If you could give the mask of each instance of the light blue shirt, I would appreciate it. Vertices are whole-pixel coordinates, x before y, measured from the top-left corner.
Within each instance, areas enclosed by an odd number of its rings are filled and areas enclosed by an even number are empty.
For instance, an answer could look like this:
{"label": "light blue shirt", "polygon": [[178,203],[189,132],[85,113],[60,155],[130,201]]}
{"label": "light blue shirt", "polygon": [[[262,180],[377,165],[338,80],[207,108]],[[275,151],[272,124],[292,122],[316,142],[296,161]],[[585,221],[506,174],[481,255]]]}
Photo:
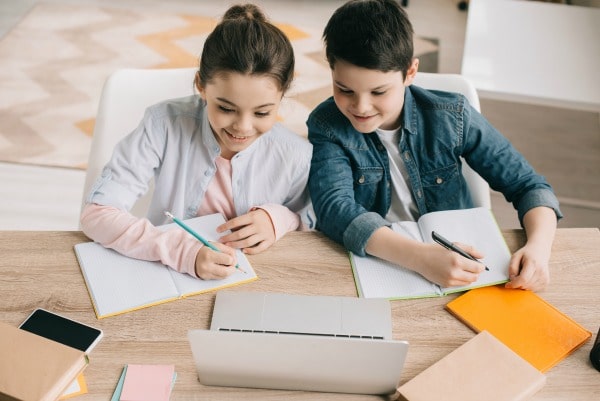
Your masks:
{"label": "light blue shirt", "polygon": [[[220,155],[220,148],[210,127],[204,105],[198,95],[165,101],[147,109],[143,119],[135,130],[117,144],[111,159],[92,188],[86,202],[112,206],[124,210],[130,210],[137,200],[148,191],[149,184],[154,178],[154,191],[147,217],[155,225],[168,223],[164,210],[186,219],[196,216],[209,184],[216,171],[215,159]],[[236,215],[246,214],[252,207],[268,204],[280,204],[299,214],[305,227],[315,228],[315,218],[307,188],[307,183],[313,146],[306,140],[279,124],[275,124],[273,128],[254,141],[248,148],[232,157],[232,192]]]}

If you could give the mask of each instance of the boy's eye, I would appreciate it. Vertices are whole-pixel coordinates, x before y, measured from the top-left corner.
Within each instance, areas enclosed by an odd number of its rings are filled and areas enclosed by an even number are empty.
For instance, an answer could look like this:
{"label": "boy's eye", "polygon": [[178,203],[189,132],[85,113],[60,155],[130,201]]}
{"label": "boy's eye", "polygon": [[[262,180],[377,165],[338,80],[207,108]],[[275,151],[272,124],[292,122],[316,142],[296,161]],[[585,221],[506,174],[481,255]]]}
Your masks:
{"label": "boy's eye", "polygon": [[381,96],[385,94],[387,92],[385,91],[373,91],[372,93],[371,91],[372,95],[377,96]]}
{"label": "boy's eye", "polygon": [[343,94],[351,94],[354,92],[351,90],[338,87],[338,91]]}

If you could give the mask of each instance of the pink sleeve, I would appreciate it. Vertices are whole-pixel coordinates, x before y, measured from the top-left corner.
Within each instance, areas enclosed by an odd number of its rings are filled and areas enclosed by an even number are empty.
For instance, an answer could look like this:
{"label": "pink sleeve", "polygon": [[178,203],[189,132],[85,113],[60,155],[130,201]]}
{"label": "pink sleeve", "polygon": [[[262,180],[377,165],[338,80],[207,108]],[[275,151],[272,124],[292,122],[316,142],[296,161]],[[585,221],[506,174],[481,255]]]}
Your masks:
{"label": "pink sleeve", "polygon": [[266,204],[253,208],[254,209],[259,208],[266,211],[271,219],[275,232],[275,240],[277,241],[287,233],[298,229],[301,225],[300,216],[281,204]]}
{"label": "pink sleeve", "polygon": [[141,219],[114,207],[95,204],[87,204],[82,212],[80,221],[82,230],[88,237],[108,248],[113,249],[122,254],[133,258],[151,261],[159,261],[177,271],[196,277],[195,268],[196,256],[202,244],[181,229],[175,228],[163,231],[154,226],[146,219]]}

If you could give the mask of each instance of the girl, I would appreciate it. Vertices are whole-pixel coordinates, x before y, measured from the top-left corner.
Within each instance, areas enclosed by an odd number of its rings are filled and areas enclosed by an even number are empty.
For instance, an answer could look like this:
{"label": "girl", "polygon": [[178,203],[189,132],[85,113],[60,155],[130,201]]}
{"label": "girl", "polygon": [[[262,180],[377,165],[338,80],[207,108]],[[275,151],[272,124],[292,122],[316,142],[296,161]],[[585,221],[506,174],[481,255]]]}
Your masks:
{"label": "girl", "polygon": [[[88,195],[81,217],[81,229],[90,238],[127,256],[147,260],[157,260],[179,271],[204,279],[221,279],[232,273],[236,262],[234,248],[240,248],[249,255],[266,249],[287,232],[301,228],[313,228],[315,219],[306,187],[312,148],[308,142],[276,122],[281,99],[291,83],[294,67],[294,56],[290,42],[280,30],[268,22],[263,14],[254,4],[232,6],[205,42],[194,84],[200,95],[165,101],[148,108],[140,125],[117,145],[111,159]],[[233,232],[221,237],[217,252],[211,250],[179,228],[163,232],[154,226],[168,222],[163,211],[170,211],[177,217],[187,218],[221,212],[228,221],[217,229],[220,233],[229,229]],[[147,219],[138,219],[128,212],[138,198],[146,192],[150,179],[154,179],[155,187]]]}

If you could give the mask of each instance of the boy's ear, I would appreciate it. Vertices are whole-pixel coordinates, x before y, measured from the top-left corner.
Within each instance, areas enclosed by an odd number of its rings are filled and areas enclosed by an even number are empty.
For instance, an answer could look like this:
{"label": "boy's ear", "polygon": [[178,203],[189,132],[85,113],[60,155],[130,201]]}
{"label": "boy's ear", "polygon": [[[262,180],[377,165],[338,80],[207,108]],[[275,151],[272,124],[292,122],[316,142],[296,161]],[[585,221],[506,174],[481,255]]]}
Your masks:
{"label": "boy's ear", "polygon": [[414,57],[411,65],[407,71],[407,73],[404,81],[404,85],[407,86],[411,85],[418,71],[419,59]]}

